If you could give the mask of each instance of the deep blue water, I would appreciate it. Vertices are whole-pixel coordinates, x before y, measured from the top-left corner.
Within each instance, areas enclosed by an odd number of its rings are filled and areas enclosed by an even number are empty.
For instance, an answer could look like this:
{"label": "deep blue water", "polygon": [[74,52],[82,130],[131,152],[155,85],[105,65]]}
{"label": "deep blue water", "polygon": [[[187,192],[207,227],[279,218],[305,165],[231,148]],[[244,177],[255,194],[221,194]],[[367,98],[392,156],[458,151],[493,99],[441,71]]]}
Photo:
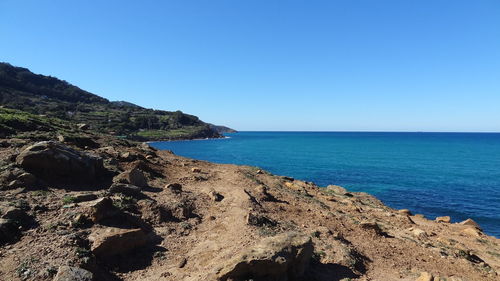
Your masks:
{"label": "deep blue water", "polygon": [[460,133],[372,133],[350,132],[242,132],[228,135],[229,139],[163,142],[158,142],[151,144],[160,149],[168,149],[179,155],[221,163],[243,164],[261,167],[275,174],[292,176],[298,179],[314,182],[321,186],[332,184],[341,185],[352,191],[363,191],[374,195],[393,208],[408,208],[414,213],[421,213],[432,219],[437,216],[450,215],[454,222],[470,218],[478,222],[488,234],[500,237],[500,134]]}

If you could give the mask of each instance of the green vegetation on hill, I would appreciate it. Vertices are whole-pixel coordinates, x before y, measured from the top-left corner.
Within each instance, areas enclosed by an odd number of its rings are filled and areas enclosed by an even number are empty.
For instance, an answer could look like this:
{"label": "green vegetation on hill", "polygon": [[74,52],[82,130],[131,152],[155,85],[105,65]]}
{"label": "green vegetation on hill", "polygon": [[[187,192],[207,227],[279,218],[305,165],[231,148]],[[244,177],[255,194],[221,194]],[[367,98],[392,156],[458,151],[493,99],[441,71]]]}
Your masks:
{"label": "green vegetation on hill", "polygon": [[[32,130],[43,130],[44,126],[40,118],[37,119],[35,115],[43,115],[49,118],[55,118],[76,124],[81,123],[88,124],[93,131],[123,136],[133,139],[150,140],[175,139],[209,138],[220,137],[219,133],[208,124],[203,122],[196,116],[185,114],[180,111],[173,112],[160,110],[147,109],[125,101],[111,102],[106,99],[83,90],[66,82],[53,77],[35,74],[25,68],[15,67],[6,63],[0,63],[0,104],[5,107],[20,110],[31,114],[31,121],[21,125]],[[2,119],[1,126],[7,130],[18,130],[18,128],[3,123],[7,119]],[[13,119],[25,118],[21,114]],[[11,120],[9,124],[13,125],[15,121]]]}
{"label": "green vegetation on hill", "polygon": [[2,137],[9,135],[19,134],[24,132],[35,131],[47,132],[52,131],[64,131],[70,129],[69,125],[63,121],[56,118],[45,117],[28,113],[23,111],[11,109],[4,108],[0,107],[0,134],[3,135]]}

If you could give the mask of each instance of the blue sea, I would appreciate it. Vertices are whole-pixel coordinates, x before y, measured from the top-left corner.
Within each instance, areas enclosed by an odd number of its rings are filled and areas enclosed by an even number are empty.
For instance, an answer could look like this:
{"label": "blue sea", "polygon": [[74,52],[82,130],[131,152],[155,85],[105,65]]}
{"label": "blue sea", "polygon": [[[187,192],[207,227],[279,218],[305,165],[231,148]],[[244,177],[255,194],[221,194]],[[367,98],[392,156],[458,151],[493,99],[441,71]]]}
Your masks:
{"label": "blue sea", "polygon": [[487,234],[500,237],[500,134],[495,133],[402,133],[336,132],[240,132],[231,134],[225,139],[161,142],[151,143],[155,148],[171,150],[178,155],[220,163],[227,163],[257,166],[276,174],[289,176],[306,181],[312,181],[321,186],[332,184],[340,185],[352,191],[362,191],[376,196],[389,206],[397,209],[406,208],[415,213],[420,213],[431,219],[449,214],[454,222],[472,218],[480,224]]}

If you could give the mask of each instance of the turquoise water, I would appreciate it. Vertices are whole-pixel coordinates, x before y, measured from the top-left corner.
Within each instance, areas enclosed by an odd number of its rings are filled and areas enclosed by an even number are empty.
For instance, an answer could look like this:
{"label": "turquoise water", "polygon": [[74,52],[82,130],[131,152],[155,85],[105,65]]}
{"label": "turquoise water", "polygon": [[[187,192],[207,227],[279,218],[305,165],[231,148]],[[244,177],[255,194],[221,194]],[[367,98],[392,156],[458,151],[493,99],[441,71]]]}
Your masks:
{"label": "turquoise water", "polygon": [[314,182],[321,186],[335,184],[343,186],[352,191],[363,191],[374,195],[393,208],[407,208],[416,213],[421,213],[432,219],[437,216],[450,215],[455,222],[470,218],[476,220],[488,234],[500,237],[500,134],[458,133],[373,133],[329,132],[242,132],[228,135],[228,139],[164,142],[158,142],[151,144],[160,149],[168,149],[179,155],[221,163],[243,164],[261,167],[275,174],[292,176],[298,179]]}

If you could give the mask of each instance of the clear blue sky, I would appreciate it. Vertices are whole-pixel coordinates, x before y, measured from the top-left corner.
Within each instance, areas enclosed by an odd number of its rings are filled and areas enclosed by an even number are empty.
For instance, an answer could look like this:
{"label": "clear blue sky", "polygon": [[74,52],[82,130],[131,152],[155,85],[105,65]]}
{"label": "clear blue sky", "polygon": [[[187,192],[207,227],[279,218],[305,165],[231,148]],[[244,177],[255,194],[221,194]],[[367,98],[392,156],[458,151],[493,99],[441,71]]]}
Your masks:
{"label": "clear blue sky", "polygon": [[34,72],[58,77],[111,100],[126,100],[142,106],[168,110],[178,110],[197,115],[204,121],[226,125],[242,130],[363,130],[386,131],[500,131],[500,1],[418,0],[275,1],[271,0],[136,1],[0,0],[0,61],[30,68]]}

